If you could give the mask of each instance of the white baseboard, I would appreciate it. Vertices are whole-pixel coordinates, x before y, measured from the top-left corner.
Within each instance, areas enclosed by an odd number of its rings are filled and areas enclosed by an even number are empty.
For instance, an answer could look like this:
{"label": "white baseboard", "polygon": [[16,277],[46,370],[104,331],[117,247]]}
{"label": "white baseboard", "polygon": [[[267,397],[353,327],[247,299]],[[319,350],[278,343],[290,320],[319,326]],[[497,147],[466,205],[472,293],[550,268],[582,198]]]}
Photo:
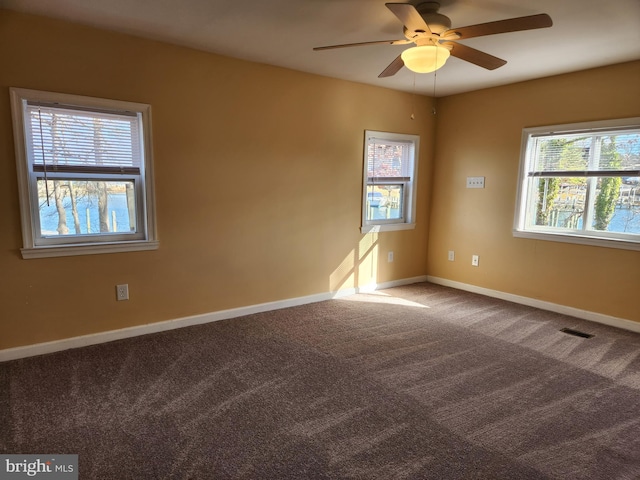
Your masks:
{"label": "white baseboard", "polygon": [[0,363],[12,360],[45,354],[118,340],[142,335],[202,324],[285,308],[318,302],[343,297],[362,292],[369,292],[377,290],[427,281],[427,276],[416,277],[330,292],[230,309],[143,325],[75,337],[43,343],[35,344],[0,350]]}
{"label": "white baseboard", "polygon": [[534,307],[567,315],[586,320],[635,332],[640,333],[640,323],[626,319],[615,317],[562,305],[508,293],[437,277],[427,276],[427,281],[436,284],[480,294],[516,303]]}

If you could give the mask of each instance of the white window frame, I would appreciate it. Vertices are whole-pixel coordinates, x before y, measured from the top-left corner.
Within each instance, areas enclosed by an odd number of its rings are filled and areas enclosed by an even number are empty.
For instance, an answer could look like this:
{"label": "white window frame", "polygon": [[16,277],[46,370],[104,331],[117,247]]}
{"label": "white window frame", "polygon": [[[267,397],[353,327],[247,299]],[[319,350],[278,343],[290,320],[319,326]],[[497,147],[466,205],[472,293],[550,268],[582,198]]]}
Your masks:
{"label": "white window frame", "polygon": [[[23,244],[21,253],[24,259],[36,258],[151,250],[158,248],[155,213],[151,128],[151,106],[146,104],[17,88],[10,88],[10,95],[12,112]],[[26,110],[28,103],[81,109],[91,112],[126,113],[131,116],[136,116],[140,130],[141,158],[140,173],[136,175],[128,173],[106,175],[93,173],[84,175],[75,173],[59,174],[59,178],[67,178],[71,177],[95,180],[134,181],[136,201],[136,234],[108,235],[66,235],[58,237],[41,235],[37,185],[38,174],[34,168],[33,149],[29,146]]]}
{"label": "white window frame", "polygon": [[[534,147],[536,138],[547,136],[570,135],[578,133],[595,136],[628,131],[637,131],[640,127],[640,117],[538,127],[523,129],[521,147],[519,175],[513,233],[514,237],[588,245],[631,250],[640,250],[640,235],[634,234],[592,230],[583,225],[582,229],[574,229],[527,224],[527,218],[532,216],[531,212],[534,199],[529,187],[533,188],[532,176],[554,176],[539,172],[533,173],[532,163],[535,155]],[[587,184],[587,200],[595,189],[595,176],[611,176],[611,172],[596,169],[583,172],[556,172],[563,177],[586,177],[591,179]],[[626,170],[616,176],[640,176],[640,170]],[[604,172],[610,175],[597,175]]]}
{"label": "white window frame", "polygon": [[[364,142],[362,200],[362,220],[361,233],[415,229],[415,213],[417,192],[416,188],[420,137],[416,135],[366,130]],[[401,143],[409,145],[408,155],[409,167],[409,175],[405,177],[368,177],[368,147],[371,142],[380,140],[392,143]],[[401,185],[403,192],[401,219],[367,219],[368,204],[367,197],[367,187],[374,185]]]}

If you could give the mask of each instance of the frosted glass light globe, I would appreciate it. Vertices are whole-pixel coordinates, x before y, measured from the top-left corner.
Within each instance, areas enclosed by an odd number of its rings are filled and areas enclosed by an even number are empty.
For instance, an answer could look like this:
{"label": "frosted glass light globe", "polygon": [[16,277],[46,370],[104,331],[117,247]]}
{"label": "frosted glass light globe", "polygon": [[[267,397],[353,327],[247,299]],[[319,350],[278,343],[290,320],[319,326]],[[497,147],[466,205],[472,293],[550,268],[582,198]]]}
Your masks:
{"label": "frosted glass light globe", "polygon": [[417,73],[429,73],[441,68],[449,57],[450,53],[448,49],[439,45],[425,45],[410,48],[402,52],[401,57],[406,67]]}

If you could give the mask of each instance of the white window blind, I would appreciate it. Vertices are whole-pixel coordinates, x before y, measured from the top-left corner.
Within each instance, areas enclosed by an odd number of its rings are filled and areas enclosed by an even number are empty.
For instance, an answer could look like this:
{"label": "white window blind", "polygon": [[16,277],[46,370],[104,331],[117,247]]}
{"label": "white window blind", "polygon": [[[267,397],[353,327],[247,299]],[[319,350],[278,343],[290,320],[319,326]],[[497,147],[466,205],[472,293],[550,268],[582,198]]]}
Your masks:
{"label": "white window blind", "polygon": [[640,144],[640,130],[636,131],[617,132],[613,131],[596,133],[581,133],[557,135],[533,136],[533,150],[528,175],[536,177],[561,176],[619,176],[623,175],[630,176],[640,175],[640,159],[636,153]]}
{"label": "white window blind", "polygon": [[396,181],[406,181],[410,180],[412,170],[413,148],[413,142],[393,141],[371,137],[368,142],[367,167],[367,174],[369,183]]}
{"label": "white window blind", "polygon": [[104,112],[30,103],[25,107],[28,116],[27,129],[28,146],[32,149],[32,166],[34,171],[45,171],[71,173],[114,173],[139,174],[143,164],[138,114],[127,112]]}

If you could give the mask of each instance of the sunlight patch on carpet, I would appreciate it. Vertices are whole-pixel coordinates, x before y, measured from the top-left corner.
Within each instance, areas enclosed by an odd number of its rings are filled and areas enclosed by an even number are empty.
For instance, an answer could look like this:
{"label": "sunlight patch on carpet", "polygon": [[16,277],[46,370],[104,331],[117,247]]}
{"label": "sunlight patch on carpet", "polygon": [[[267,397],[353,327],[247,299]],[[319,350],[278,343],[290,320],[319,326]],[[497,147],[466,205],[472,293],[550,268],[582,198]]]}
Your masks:
{"label": "sunlight patch on carpet", "polygon": [[430,308],[429,306],[409,300],[392,296],[387,293],[377,291],[364,294],[364,293],[343,298],[340,300],[344,300],[356,302],[379,303],[391,305],[396,305],[413,307],[424,308]]}

